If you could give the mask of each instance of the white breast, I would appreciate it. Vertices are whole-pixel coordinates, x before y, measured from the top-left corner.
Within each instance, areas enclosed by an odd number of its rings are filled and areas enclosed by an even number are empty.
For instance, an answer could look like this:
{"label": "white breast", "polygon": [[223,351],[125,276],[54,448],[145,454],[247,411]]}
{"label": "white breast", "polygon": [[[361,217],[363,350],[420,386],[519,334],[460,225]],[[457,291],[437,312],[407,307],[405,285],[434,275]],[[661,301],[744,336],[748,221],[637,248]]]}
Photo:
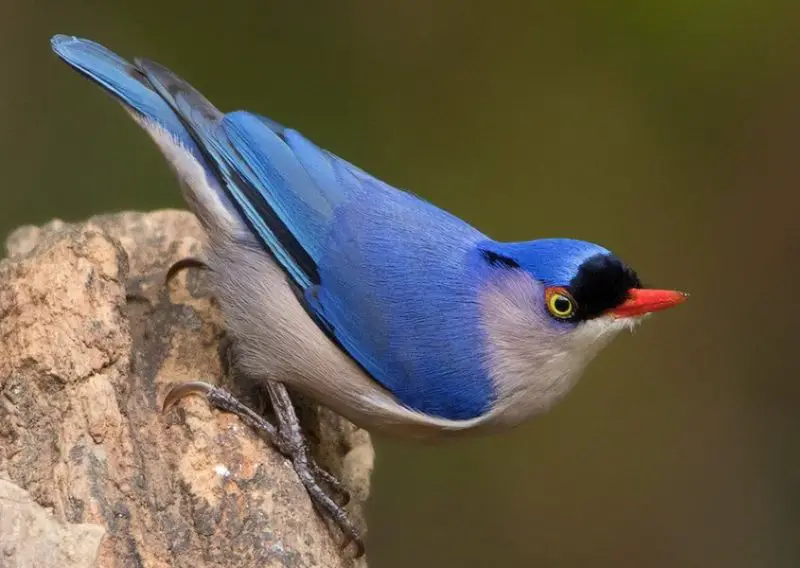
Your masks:
{"label": "white breast", "polygon": [[511,426],[548,409],[572,388],[590,360],[622,330],[630,327],[631,323],[608,316],[602,316],[577,325],[563,324],[554,321],[544,311],[543,286],[528,274],[521,271],[509,271],[490,283],[483,291],[481,297],[483,321],[487,338],[486,355],[489,369],[497,391],[496,405],[486,420],[488,426]]}

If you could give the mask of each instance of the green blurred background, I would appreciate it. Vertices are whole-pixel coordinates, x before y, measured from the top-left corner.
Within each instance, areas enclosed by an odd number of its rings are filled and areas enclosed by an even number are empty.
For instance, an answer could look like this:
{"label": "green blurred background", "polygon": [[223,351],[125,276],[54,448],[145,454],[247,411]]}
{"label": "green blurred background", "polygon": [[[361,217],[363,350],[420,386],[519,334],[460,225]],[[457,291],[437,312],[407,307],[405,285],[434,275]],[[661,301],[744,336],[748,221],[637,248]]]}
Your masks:
{"label": "green blurred background", "polygon": [[412,189],[502,240],[566,235],[601,242],[630,262],[650,285],[690,290],[690,303],[653,318],[633,336],[623,337],[602,353],[575,391],[551,413],[504,436],[426,447],[379,440],[374,496],[370,503],[370,564],[375,568],[521,566],[566,567],[800,567],[800,388],[797,352],[800,152],[800,1],[723,0],[518,2],[506,4],[460,0],[221,1],[89,1],[3,0],[0,6],[0,232],[57,217],[74,221],[99,212],[182,206],[175,181],[151,142],[108,97],[60,63],[49,51],[48,36],[58,32],[88,36],[127,56],[148,56],[178,71],[223,109],[247,107],[301,130],[313,140],[393,184]]}

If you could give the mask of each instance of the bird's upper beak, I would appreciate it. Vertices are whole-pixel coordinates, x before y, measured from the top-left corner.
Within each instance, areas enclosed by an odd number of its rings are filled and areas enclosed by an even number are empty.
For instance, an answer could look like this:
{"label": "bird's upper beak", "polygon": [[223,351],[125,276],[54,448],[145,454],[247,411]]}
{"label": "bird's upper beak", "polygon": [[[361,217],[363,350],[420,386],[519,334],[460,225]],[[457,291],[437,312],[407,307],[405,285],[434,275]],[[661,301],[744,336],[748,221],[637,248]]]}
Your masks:
{"label": "bird's upper beak", "polygon": [[630,317],[641,316],[649,313],[666,309],[677,305],[685,301],[688,295],[682,292],[667,290],[643,289],[634,288],[630,290],[627,300],[617,307],[608,312],[617,317]]}

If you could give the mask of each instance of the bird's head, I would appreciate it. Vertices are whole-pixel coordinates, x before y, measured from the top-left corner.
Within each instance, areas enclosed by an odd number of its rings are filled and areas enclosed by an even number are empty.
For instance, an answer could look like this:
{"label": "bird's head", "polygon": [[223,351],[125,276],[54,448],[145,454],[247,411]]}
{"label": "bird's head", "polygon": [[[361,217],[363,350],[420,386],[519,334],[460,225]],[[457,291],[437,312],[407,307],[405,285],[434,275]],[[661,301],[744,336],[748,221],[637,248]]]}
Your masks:
{"label": "bird's head", "polygon": [[481,298],[484,326],[489,337],[491,367],[499,386],[516,392],[520,384],[551,394],[554,399],[565,392],[593,356],[623,329],[631,329],[648,314],[675,306],[685,300],[686,295],[676,291],[645,288],[634,271],[608,250],[592,243],[569,239],[542,239],[516,243],[486,242],[477,247],[486,269]]}
{"label": "bird's head", "polygon": [[540,312],[548,317],[542,323],[565,332],[596,319],[617,322],[622,327],[628,327],[650,313],[672,307],[684,301],[687,295],[677,291],[644,288],[635,271],[608,250],[598,245],[584,241],[569,239],[542,239],[516,243],[494,243],[482,245],[480,250],[485,260],[494,267],[514,271],[518,277],[530,279],[538,285]]}

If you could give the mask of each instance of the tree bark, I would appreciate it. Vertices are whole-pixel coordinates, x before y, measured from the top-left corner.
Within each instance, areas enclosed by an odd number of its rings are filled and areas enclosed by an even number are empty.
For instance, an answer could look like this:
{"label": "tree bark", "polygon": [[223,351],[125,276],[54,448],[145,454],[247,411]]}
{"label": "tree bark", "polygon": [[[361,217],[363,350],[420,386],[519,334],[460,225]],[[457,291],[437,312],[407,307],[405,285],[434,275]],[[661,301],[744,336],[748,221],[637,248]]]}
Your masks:
{"label": "tree bark", "polygon": [[[192,215],[177,210],[148,213],[128,213],[94,218],[83,224],[70,225],[55,221],[41,228],[25,227],[14,232],[7,241],[8,258],[0,262],[0,567],[69,567],[350,566],[353,561],[340,551],[341,535],[317,514],[289,462],[233,415],[210,409],[204,399],[189,397],[168,414],[160,414],[161,401],[172,383],[194,380],[222,383],[253,404],[263,404],[257,390],[238,383],[225,368],[225,331],[213,298],[207,293],[204,270],[188,269],[165,281],[167,270],[175,261],[188,256],[202,257],[203,233]],[[315,442],[320,463],[342,479],[353,495],[349,509],[363,529],[362,505],[368,494],[374,452],[368,434],[326,410],[302,402],[301,417]]]}

